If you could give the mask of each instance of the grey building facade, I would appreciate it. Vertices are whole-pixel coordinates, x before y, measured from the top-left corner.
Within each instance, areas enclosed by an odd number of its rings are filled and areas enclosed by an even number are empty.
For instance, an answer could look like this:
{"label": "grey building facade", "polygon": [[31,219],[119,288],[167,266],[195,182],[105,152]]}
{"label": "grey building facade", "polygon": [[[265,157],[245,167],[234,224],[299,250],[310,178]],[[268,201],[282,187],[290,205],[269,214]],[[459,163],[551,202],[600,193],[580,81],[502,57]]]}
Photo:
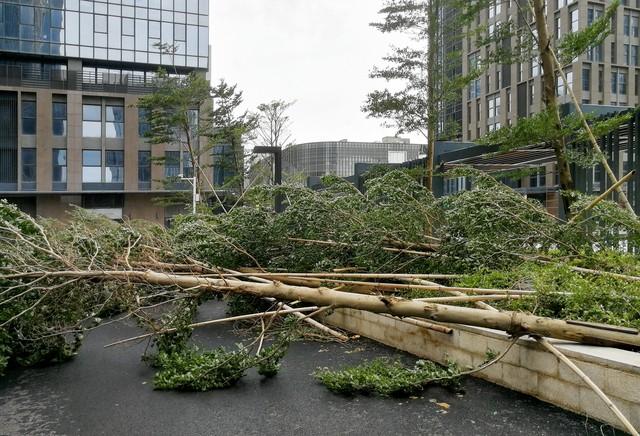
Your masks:
{"label": "grey building facade", "polygon": [[[194,71],[206,76],[209,66],[209,0],[44,0],[22,1],[0,0],[0,197],[7,198],[35,215],[61,217],[73,205],[96,209],[113,218],[143,218],[162,222],[173,211],[154,204],[152,199],[166,192],[161,179],[190,171],[178,144],[150,147],[144,136],[146,129],[145,114],[136,107],[137,99],[154,90],[154,79],[160,66],[172,74],[183,75]],[[162,44],[172,44],[176,51],[170,54],[160,48]],[[164,165],[151,165],[154,157],[166,157]]]}
{"label": "grey building facade", "polygon": [[407,141],[387,139],[388,142],[359,142],[339,141],[306,143],[294,145],[282,151],[283,170],[284,174],[303,174],[307,177],[321,177],[327,175],[335,175],[341,177],[354,176],[356,163],[386,164],[391,163],[400,163],[416,159],[425,146],[420,144],[412,144]]}
{"label": "grey building facade", "polygon": [[[624,0],[613,19],[612,32],[600,45],[591,48],[564,69],[568,82],[581,104],[603,113],[596,107],[614,109],[634,107],[639,103],[640,83],[640,2],[636,0]],[[542,68],[537,56],[533,55],[531,59],[512,65],[491,65],[484,75],[471,83],[462,93],[462,139],[472,141],[503,126],[516,124],[517,120],[540,112],[543,107],[541,82]],[[550,35],[555,44],[565,34],[583,29],[603,14],[610,1],[594,0],[548,0],[547,5],[547,18]],[[476,25],[485,27],[489,31],[510,20],[521,26],[532,19],[526,4],[519,7],[518,0],[497,1],[489,8],[482,10],[476,21]],[[462,50],[462,74],[469,74],[492,47],[477,45],[475,38],[464,38]],[[557,79],[557,90],[560,104],[570,105],[570,97],[562,79]],[[516,35],[504,45],[513,47],[517,45]]]}

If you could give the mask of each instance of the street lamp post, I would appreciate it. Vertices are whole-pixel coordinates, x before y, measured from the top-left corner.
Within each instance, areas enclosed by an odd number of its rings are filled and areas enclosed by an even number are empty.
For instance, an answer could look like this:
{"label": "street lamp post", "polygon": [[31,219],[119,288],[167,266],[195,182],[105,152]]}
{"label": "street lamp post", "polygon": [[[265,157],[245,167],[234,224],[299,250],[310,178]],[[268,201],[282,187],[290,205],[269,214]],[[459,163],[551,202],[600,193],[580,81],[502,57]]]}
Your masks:
{"label": "street lamp post", "polygon": [[184,174],[179,174],[178,177],[183,181],[188,181],[192,186],[192,214],[195,215],[197,211],[197,203],[199,195],[198,196],[197,189],[197,179],[194,174],[194,177],[186,178],[182,175]]}
{"label": "street lamp post", "polygon": [[[253,152],[257,154],[272,154],[274,157],[274,182],[277,186],[282,184],[282,147],[258,146],[253,148]],[[275,199],[275,210],[278,214],[283,211],[282,200],[282,195],[277,195]]]}

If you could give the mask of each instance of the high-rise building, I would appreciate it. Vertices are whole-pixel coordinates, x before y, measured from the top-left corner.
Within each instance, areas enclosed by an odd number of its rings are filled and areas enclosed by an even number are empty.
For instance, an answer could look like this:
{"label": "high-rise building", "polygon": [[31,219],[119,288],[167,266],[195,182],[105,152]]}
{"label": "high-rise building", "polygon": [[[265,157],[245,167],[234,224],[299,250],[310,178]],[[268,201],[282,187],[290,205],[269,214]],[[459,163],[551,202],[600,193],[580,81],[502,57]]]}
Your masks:
{"label": "high-rise building", "polygon": [[[189,173],[189,163],[179,145],[150,146],[145,139],[145,114],[136,107],[137,99],[154,90],[154,78],[159,67],[163,67],[171,74],[183,75],[194,71],[207,76],[209,67],[209,0],[0,0],[0,197],[6,198],[35,215],[61,217],[73,205],[96,209],[113,218],[143,218],[162,222],[177,211],[155,204],[151,199],[169,193],[162,181],[165,177]],[[152,158],[165,158],[164,165],[152,165]],[[176,52],[161,48],[162,43],[172,45]]]}
{"label": "high-rise building", "polygon": [[[585,110],[601,114],[635,106],[639,103],[640,83],[640,0],[624,0],[613,18],[612,32],[601,44],[591,48],[564,69],[570,86]],[[462,97],[462,139],[472,141],[502,126],[515,124],[518,119],[540,112],[543,107],[541,82],[542,68],[536,55],[524,62],[511,65],[491,65],[484,75],[471,83],[464,91]],[[560,0],[547,0],[547,17],[549,32],[554,44],[567,33],[582,30],[603,14],[610,1]],[[520,0],[498,1],[482,11],[474,23],[490,32],[509,20],[521,27],[531,18],[527,3]],[[462,73],[466,74],[473,69],[492,47],[476,46],[476,38],[465,38],[462,47]],[[563,82],[560,78],[557,82],[557,92],[560,104],[570,111],[570,98]],[[516,35],[502,42],[505,46],[516,47]]]}

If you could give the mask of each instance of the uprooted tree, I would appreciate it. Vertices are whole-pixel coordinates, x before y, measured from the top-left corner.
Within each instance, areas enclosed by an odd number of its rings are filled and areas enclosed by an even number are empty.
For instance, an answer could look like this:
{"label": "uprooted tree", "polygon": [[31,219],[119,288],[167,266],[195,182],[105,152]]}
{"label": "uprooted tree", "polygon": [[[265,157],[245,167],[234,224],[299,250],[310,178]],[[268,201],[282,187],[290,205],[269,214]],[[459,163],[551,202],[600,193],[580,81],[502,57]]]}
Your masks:
{"label": "uprooted tree", "polygon": [[[640,349],[640,263],[633,253],[640,244],[640,226],[634,216],[610,202],[583,197],[574,203],[579,218],[566,224],[549,215],[539,203],[525,198],[485,174],[464,170],[474,180],[474,189],[437,200],[418,181],[403,171],[392,171],[368,180],[364,195],[341,179],[327,178],[322,192],[289,186],[251,188],[245,195],[245,203],[221,215],[203,214],[178,218],[171,230],[143,222],[115,223],[77,208],[66,224],[53,220],[34,220],[6,203],[0,205],[0,346],[3,364],[30,365],[64,360],[74,355],[85,332],[99,325],[103,318],[117,314],[135,319],[150,332],[134,340],[152,339],[158,351],[149,361],[157,367],[156,387],[199,390],[231,385],[253,365],[266,375],[274,375],[293,335],[287,328],[262,346],[277,314],[298,314],[298,320],[341,308],[352,308],[404,318],[409,322],[446,332],[450,328],[430,321],[481,326],[504,330],[515,337],[529,335]],[[216,322],[193,323],[198,306],[214,295],[245,296],[270,303],[249,318],[263,320],[261,332],[251,344],[230,354],[221,350],[201,353],[187,345],[191,330]],[[268,206],[276,194],[288,200],[285,212],[277,214]],[[294,300],[311,306],[292,308]]]}

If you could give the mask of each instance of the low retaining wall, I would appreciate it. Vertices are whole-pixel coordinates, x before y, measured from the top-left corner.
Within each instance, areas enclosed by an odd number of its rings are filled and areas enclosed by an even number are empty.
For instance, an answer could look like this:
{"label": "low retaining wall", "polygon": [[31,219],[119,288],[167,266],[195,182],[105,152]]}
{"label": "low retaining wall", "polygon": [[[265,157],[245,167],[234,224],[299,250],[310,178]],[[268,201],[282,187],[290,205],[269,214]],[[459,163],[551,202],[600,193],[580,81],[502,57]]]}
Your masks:
{"label": "low retaining wall", "polygon": [[[331,324],[423,358],[442,363],[452,359],[462,367],[479,367],[487,358],[487,351],[502,353],[512,341],[505,332],[476,327],[442,324],[455,328],[452,334],[441,333],[413,325],[391,316],[350,309],[338,309],[326,317],[325,321]],[[511,389],[525,393],[558,406],[620,428],[619,421],[602,400],[565,365],[530,338],[521,338],[501,361],[480,372],[476,376]],[[640,354],[617,349],[583,345],[562,341],[551,341],[570,358],[604,391],[636,428],[640,428]]]}

